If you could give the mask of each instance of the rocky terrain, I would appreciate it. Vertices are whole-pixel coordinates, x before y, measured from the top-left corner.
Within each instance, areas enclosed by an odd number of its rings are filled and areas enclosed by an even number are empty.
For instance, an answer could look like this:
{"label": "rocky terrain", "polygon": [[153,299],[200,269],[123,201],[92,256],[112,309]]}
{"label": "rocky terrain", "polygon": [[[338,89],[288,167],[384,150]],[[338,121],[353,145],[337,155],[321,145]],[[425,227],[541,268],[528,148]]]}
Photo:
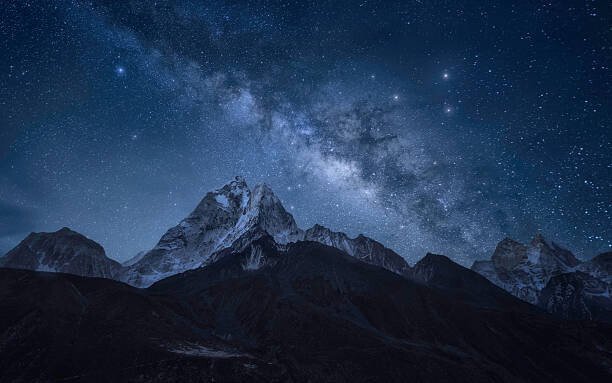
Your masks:
{"label": "rocky terrain", "polygon": [[547,242],[542,235],[537,235],[530,243],[526,245],[508,238],[501,241],[497,246],[490,261],[475,261],[471,269],[484,276],[493,283],[521,299],[541,307],[547,311],[565,319],[594,319],[612,322],[612,300],[610,296],[612,289],[611,271],[612,267],[612,253],[605,253],[584,262],[577,259],[570,251],[555,244]]}

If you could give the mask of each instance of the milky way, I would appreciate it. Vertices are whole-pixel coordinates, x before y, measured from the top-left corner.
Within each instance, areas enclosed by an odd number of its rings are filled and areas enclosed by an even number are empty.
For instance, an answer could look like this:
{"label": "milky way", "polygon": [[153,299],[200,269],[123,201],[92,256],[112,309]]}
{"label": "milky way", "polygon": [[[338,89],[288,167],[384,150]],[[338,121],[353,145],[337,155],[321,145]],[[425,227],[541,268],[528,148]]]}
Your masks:
{"label": "milky way", "polygon": [[477,6],[460,6],[458,2],[269,2],[241,3],[177,1],[168,2],[52,1],[48,2],[13,2],[0,10],[1,32],[0,253],[11,248],[30,231],[51,231],[66,225],[102,243],[110,257],[123,260],[152,247],[162,233],[189,213],[207,191],[218,187],[236,175],[243,175],[251,185],[268,182],[303,228],[318,223],[353,235],[363,233],[386,244],[414,262],[427,251],[443,253],[464,264],[489,255],[498,241],[506,236],[526,241],[538,231],[587,258],[612,247],[612,156],[609,15],[602,2],[567,2],[558,5],[530,2],[489,1]]}

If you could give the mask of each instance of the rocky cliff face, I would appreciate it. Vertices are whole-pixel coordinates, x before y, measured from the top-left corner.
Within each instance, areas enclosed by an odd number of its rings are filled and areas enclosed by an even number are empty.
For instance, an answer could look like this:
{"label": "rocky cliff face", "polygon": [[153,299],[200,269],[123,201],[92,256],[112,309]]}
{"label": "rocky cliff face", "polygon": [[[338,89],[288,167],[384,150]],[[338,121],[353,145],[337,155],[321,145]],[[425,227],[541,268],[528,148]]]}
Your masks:
{"label": "rocky cliff face", "polygon": [[580,320],[599,320],[612,322],[612,302],[610,285],[604,281],[589,274],[578,271],[576,272],[562,274],[552,277],[545,287],[540,293],[538,299],[538,305],[555,316],[565,319]]}
{"label": "rocky cliff face", "polygon": [[121,267],[119,263],[107,257],[101,245],[68,228],[63,228],[55,232],[47,233],[31,233],[17,246],[0,259],[0,266],[9,268],[26,269],[41,271],[68,273],[82,276],[112,278],[116,277]]}
{"label": "rocky cliff face", "polygon": [[612,321],[611,311],[612,301],[609,294],[612,289],[612,279],[610,275],[612,267],[612,253],[601,254],[589,261],[581,262],[568,250],[546,241],[542,235],[537,235],[527,246],[508,238],[501,241],[496,248],[491,260],[474,262],[472,269],[515,296],[540,307],[558,316],[569,319],[596,319]]}
{"label": "rocky cliff face", "polygon": [[241,241],[245,244],[260,230],[267,232],[280,243],[285,243],[302,235],[292,216],[286,212],[278,199],[266,185],[259,185],[251,191],[243,178],[237,177],[221,188],[206,194],[191,214],[164,234],[156,246],[123,272],[122,280],[137,286],[147,286],[156,281],[171,275],[202,266],[208,262],[212,255],[220,250],[234,246],[240,247]]}
{"label": "rocky cliff face", "polygon": [[399,255],[393,251],[385,247],[380,243],[370,238],[360,235],[355,238],[348,237],[345,233],[333,231],[320,225],[316,225],[311,228],[306,230],[302,238],[304,240],[318,242],[341,250],[352,256],[365,262],[379,266],[400,274],[407,272],[410,268],[404,259]]}
{"label": "rocky cliff face", "polygon": [[508,238],[503,239],[497,246],[490,261],[478,261],[473,264],[472,270],[477,271],[494,283],[522,299],[533,304],[537,303],[539,294],[551,277],[573,270],[579,263],[572,253],[553,243],[548,243],[541,235],[537,235],[528,246]]}

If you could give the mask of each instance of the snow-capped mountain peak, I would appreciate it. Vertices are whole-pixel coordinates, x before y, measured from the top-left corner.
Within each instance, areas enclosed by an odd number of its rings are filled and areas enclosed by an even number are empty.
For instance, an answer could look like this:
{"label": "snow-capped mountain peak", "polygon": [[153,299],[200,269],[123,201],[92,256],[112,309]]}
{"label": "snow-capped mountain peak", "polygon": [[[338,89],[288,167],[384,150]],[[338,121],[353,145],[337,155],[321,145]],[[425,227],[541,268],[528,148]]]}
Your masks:
{"label": "snow-capped mountain peak", "polygon": [[275,195],[270,187],[264,184],[256,185],[251,191],[243,177],[237,177],[219,188],[206,194],[189,216],[165,233],[156,246],[125,271],[122,280],[140,286],[147,286],[160,279],[180,272],[199,267],[214,259],[213,254],[229,247],[240,249],[264,232],[273,237],[275,241],[282,244],[299,240],[303,235],[292,216],[284,208],[279,198]]}
{"label": "snow-capped mountain peak", "polygon": [[362,236],[352,239],[342,233],[337,233],[318,225],[306,231],[301,230],[290,213],[286,211],[282,203],[269,186],[265,184],[259,184],[250,189],[243,177],[237,177],[220,188],[206,194],[190,215],[165,233],[156,246],[135,263],[127,268],[121,279],[136,286],[147,286],[162,278],[204,265],[218,259],[221,250],[227,249],[242,250],[256,239],[266,234],[272,237],[280,245],[303,240],[315,241],[336,247],[361,260],[384,267],[396,272],[401,273],[410,268],[403,258],[374,240]]}
{"label": "snow-capped mountain peak", "polygon": [[252,197],[244,214],[253,220],[253,224],[258,226],[269,234],[279,243],[284,244],[301,239],[303,233],[298,227],[292,215],[286,211],[282,203],[269,186],[265,184],[259,184],[254,187],[252,193]]}
{"label": "snow-capped mountain peak", "polygon": [[528,247],[510,238],[505,238],[498,243],[491,259],[495,267],[500,269],[511,270],[527,258],[527,253]]}
{"label": "snow-capped mountain peak", "polygon": [[[261,218],[268,207],[275,207],[278,214],[286,213],[280,202],[267,187],[257,186],[251,191],[243,177],[237,177],[216,190],[207,193],[188,217],[166,232],[155,247],[144,255],[141,259],[126,270],[122,278],[126,282],[140,286],[147,286],[160,279],[180,272],[199,267],[207,262],[213,253],[232,246],[242,237],[253,231],[263,222],[270,226],[273,219]],[[286,228],[275,228],[279,232],[292,230],[290,225]],[[296,224],[291,216],[290,223]]]}
{"label": "snow-capped mountain peak", "polygon": [[547,241],[542,234],[538,232],[528,244],[523,244],[507,237],[498,243],[490,261],[478,261],[473,264],[472,270],[477,271],[494,283],[510,292],[514,295],[531,303],[537,303],[540,292],[546,285],[552,277],[573,271],[581,263],[570,251],[552,242]]}

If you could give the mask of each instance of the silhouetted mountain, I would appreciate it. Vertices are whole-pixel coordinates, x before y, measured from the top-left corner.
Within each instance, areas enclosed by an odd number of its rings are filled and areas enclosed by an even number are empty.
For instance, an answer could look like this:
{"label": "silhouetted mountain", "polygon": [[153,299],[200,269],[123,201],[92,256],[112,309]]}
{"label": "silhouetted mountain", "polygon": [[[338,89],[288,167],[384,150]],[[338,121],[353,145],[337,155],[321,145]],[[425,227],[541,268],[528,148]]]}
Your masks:
{"label": "silhouetted mountain", "polygon": [[[376,266],[369,265],[337,249],[314,242],[279,244],[265,234],[238,252],[228,248],[219,253],[214,263],[161,280],[144,291],[110,280],[0,269],[0,381],[27,381],[78,378],[89,381],[280,381],[490,382],[544,381],[567,382],[609,381],[612,356],[604,351],[612,348],[612,327],[598,322],[579,323],[561,322],[545,314],[520,309],[500,310],[490,305],[486,309],[454,297],[441,288],[433,289]],[[426,257],[421,269],[449,270],[455,268],[447,259]],[[434,276],[428,281],[448,280]],[[470,279],[475,276],[458,269]]]}
{"label": "silhouetted mountain", "polygon": [[[106,257],[101,246],[79,234],[65,228],[55,233],[32,234],[0,261],[6,267],[61,272],[118,279],[139,287],[144,287],[169,276],[212,263],[228,252],[242,251],[262,237],[271,236],[276,244],[283,245],[299,241],[314,241],[334,247],[361,261],[379,266],[439,289],[446,287],[446,292],[466,301],[499,308],[516,302],[496,302],[504,297],[459,266],[430,254],[417,264],[417,270],[412,270],[401,256],[374,240],[361,235],[354,238],[318,225],[304,231],[299,228],[295,221],[269,187],[264,184],[250,189],[243,178],[237,177],[221,188],[207,194],[190,215],[166,233],[152,250],[140,253],[122,265]],[[606,320],[608,309],[612,304],[610,293],[612,286],[610,253],[601,255],[588,262],[580,262],[571,252],[545,240],[539,233],[527,246],[508,238],[499,243],[489,261],[476,261],[471,268],[496,285],[523,300],[543,308],[563,318]],[[580,271],[593,277],[587,279],[578,274],[571,278],[556,279],[545,297],[539,297],[554,276]],[[579,285],[587,287],[580,289],[582,298],[577,298],[571,289]],[[253,268],[261,261],[255,251],[250,261]],[[549,292],[553,285],[556,293]]]}
{"label": "silhouetted mountain", "polygon": [[534,312],[536,308],[514,297],[479,274],[456,263],[445,256],[429,253],[418,262],[407,275],[411,279],[441,291],[448,297],[466,302],[484,308],[492,308],[500,310],[506,310],[530,312]]}
{"label": "silhouetted mountain", "polygon": [[42,271],[71,273],[76,275],[97,277],[114,278],[122,267],[119,263],[107,257],[102,246],[80,234],[65,227],[55,232],[49,233],[31,233],[17,246],[0,259],[0,266],[4,267]]}

